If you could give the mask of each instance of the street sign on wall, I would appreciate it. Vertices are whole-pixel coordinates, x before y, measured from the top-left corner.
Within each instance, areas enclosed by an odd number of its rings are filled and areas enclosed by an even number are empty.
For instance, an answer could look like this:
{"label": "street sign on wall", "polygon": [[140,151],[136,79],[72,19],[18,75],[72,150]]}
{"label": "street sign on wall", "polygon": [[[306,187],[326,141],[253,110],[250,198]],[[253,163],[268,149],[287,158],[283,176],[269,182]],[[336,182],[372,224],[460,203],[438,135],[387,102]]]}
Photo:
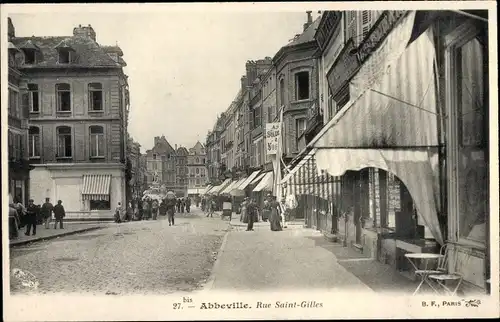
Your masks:
{"label": "street sign on wall", "polygon": [[280,123],[267,123],[266,126],[265,136],[266,140],[266,154],[269,155],[273,155],[277,154],[278,146],[278,144],[280,137],[281,128]]}

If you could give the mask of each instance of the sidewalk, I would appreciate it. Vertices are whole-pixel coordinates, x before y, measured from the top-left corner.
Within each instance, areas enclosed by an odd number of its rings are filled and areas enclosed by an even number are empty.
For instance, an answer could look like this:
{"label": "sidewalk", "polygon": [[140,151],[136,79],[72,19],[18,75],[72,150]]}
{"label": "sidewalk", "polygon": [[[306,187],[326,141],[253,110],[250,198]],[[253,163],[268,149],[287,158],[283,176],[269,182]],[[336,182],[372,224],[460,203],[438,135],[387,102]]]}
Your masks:
{"label": "sidewalk", "polygon": [[10,240],[10,247],[23,245],[38,241],[51,239],[64,236],[98,229],[106,227],[110,225],[109,223],[76,223],[71,222],[67,223],[64,223],[64,229],[54,229],[54,225],[52,222],[49,229],[47,229],[42,225],[37,225],[37,233],[34,237],[33,235],[25,236],[26,226],[19,230],[19,234],[18,238]]}
{"label": "sidewalk", "polygon": [[318,232],[300,227],[276,232],[269,231],[269,223],[256,223],[252,232],[244,231],[244,227],[238,226],[226,235],[226,239],[221,248],[218,259],[213,269],[212,276],[207,285],[207,290],[237,290],[241,291],[246,290],[262,291],[266,290],[281,291],[285,290],[316,289],[330,290],[335,289],[349,289],[372,292],[372,290],[338,263],[334,255],[323,248],[315,246],[315,242],[311,237],[318,236]]}
{"label": "sidewalk", "polygon": [[253,232],[247,232],[238,218],[231,220],[232,229],[228,234],[223,244],[206,289],[211,290],[252,290],[256,291],[265,290],[281,291],[285,290],[314,289],[332,290],[337,289],[370,292],[400,292],[406,295],[411,294],[415,289],[417,284],[404,278],[387,265],[378,262],[340,244],[328,241],[320,232],[300,226],[287,228],[280,232],[272,232],[269,228],[269,223],[255,223]]}

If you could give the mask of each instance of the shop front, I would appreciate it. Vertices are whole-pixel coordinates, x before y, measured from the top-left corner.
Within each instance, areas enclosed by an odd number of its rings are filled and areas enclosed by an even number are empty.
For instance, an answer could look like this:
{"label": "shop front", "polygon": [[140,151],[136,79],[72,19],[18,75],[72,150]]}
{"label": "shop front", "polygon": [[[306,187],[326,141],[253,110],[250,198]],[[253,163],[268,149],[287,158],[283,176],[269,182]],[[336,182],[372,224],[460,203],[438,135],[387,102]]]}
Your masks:
{"label": "shop front", "polygon": [[[378,48],[372,53],[349,83],[350,100],[323,129],[308,146],[311,156],[288,178],[287,187],[297,187],[304,183],[308,188],[301,188],[296,194],[322,195],[322,190],[314,189],[314,183],[326,172],[340,182],[338,202],[329,202],[338,214],[337,231],[346,246],[351,245],[413,278],[405,254],[436,252],[446,243],[450,250],[448,271],[463,274],[465,289],[484,290],[489,273],[488,244],[488,139],[487,24],[482,20],[458,13],[446,13],[445,19],[437,19],[435,14],[423,18],[420,12],[411,12],[402,18]],[[305,211],[312,214],[308,227],[320,227],[312,208]],[[315,175],[305,176],[306,180],[301,182],[301,176],[316,170]],[[303,207],[309,207],[308,200],[302,200]]]}
{"label": "shop front", "polygon": [[66,219],[71,220],[111,220],[113,217],[113,212],[118,203],[125,204],[125,180],[123,166],[116,164],[92,164],[90,168],[88,164],[46,164],[42,165],[36,165],[30,174],[30,194],[36,203],[43,203],[46,197],[50,198],[53,204],[56,204],[58,200],[61,200],[66,212]]}

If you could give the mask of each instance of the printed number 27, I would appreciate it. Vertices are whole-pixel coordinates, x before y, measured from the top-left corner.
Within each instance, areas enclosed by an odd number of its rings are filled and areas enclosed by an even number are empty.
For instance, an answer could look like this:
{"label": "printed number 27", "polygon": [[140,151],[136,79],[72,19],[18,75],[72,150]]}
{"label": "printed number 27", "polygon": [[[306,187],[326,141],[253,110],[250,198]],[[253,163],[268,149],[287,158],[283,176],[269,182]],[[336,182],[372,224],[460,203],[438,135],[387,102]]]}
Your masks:
{"label": "printed number 27", "polygon": [[182,308],[181,307],[181,303],[173,303],[173,308],[174,310]]}

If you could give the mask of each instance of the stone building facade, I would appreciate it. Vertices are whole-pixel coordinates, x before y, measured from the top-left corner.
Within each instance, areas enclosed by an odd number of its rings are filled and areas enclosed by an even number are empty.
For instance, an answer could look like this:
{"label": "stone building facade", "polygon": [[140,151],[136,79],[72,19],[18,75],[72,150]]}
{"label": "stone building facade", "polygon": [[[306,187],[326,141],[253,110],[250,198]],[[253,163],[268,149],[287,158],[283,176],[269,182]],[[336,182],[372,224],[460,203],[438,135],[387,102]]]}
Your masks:
{"label": "stone building facade", "polygon": [[205,147],[199,141],[189,150],[189,154],[187,158],[188,174],[188,195],[197,195],[201,193],[201,192],[208,182],[207,170],[206,165],[206,154]]}
{"label": "stone building facade", "polygon": [[22,106],[29,112],[28,149],[30,161],[34,168],[30,174],[30,195],[38,204],[48,197],[54,201],[62,200],[69,218],[108,218],[112,216],[112,210],[118,202],[126,202],[126,166],[127,124],[129,101],[127,77],[123,69],[125,65],[120,48],[116,46],[111,47],[101,46],[96,39],[96,34],[92,26],[81,26],[74,27],[72,36],[52,37],[13,37],[11,41],[20,51],[15,55],[15,59],[23,75],[20,85]]}

